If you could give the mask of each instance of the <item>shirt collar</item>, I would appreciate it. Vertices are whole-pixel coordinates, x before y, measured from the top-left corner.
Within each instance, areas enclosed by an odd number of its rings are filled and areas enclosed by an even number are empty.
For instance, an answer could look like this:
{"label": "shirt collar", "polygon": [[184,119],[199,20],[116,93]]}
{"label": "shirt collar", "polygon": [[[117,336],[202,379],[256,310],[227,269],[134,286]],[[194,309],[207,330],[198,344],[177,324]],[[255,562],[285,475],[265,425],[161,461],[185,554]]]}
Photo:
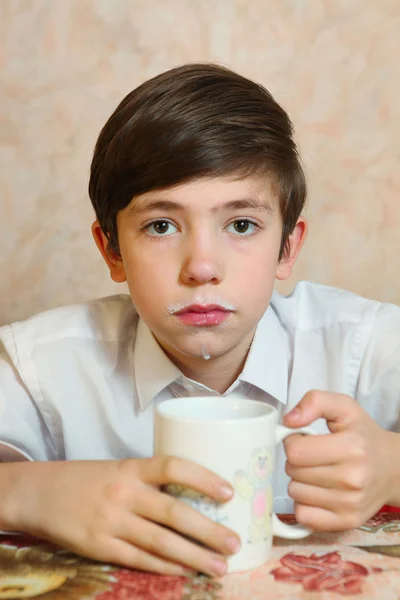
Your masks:
{"label": "shirt collar", "polygon": [[145,410],[149,404],[160,392],[182,376],[181,372],[175,364],[168,358],[143,320],[139,319],[137,330],[135,347],[134,352],[134,366],[135,382],[140,409]]}
{"label": "shirt collar", "polygon": [[[239,378],[261,389],[282,403],[286,405],[288,385],[288,337],[285,328],[271,304],[257,326],[244,368]],[[174,363],[168,358],[145,323],[139,318],[134,354],[134,370],[136,387],[140,409],[145,410],[151,401],[170,384],[183,377],[182,373]]]}
{"label": "shirt collar", "polygon": [[287,402],[288,383],[289,341],[285,327],[281,322],[274,308],[270,305],[257,327],[244,368],[240,376],[241,380],[256,386],[283,404]]}

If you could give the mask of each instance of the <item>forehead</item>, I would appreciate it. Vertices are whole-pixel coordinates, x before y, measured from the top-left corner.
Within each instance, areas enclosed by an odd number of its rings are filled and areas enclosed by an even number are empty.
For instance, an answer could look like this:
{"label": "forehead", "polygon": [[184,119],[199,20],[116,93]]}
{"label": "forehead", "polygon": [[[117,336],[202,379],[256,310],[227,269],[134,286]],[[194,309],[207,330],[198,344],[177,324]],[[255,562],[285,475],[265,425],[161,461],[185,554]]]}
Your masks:
{"label": "forehead", "polygon": [[267,176],[254,175],[241,178],[233,177],[202,178],[175,186],[158,190],[152,190],[134,198],[129,205],[131,212],[138,212],[150,208],[156,202],[176,203],[183,209],[190,211],[197,209],[222,209],[224,204],[244,200],[254,200],[269,206],[274,209],[278,206],[279,202],[276,186],[271,178]]}

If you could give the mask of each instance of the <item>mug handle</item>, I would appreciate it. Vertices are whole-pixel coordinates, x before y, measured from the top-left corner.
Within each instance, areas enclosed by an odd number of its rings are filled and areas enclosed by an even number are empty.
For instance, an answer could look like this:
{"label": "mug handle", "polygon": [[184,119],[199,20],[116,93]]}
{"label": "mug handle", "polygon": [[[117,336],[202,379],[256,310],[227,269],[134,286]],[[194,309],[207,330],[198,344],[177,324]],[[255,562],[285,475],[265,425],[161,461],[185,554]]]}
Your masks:
{"label": "mug handle", "polygon": [[[274,536],[295,540],[304,538],[313,533],[313,530],[300,524],[290,525],[286,524],[279,519],[273,511],[272,518],[272,528]],[[317,432],[310,427],[303,427],[295,429],[286,427],[281,425],[276,425],[276,445],[281,442],[292,434],[317,435]]]}

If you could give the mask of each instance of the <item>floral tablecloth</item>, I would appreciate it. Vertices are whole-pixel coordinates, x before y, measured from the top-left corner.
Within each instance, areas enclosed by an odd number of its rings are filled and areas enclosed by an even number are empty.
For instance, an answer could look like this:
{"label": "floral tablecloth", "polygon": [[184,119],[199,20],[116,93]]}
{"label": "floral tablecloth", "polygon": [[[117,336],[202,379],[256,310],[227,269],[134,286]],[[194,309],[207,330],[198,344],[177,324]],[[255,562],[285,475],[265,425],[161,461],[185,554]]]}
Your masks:
{"label": "floral tablecloth", "polygon": [[[0,536],[0,599],[25,598],[41,598],[45,600],[72,600],[85,599],[108,600],[245,600],[277,599],[338,600],[341,596],[360,597],[364,600],[398,600],[400,596],[400,513],[387,513],[378,515],[356,530],[342,534],[314,534],[305,540],[294,542],[275,538],[271,560],[262,567],[250,572],[229,575],[217,582],[204,576],[185,578],[154,575],[87,560],[29,537]],[[295,521],[291,515],[282,517],[287,522]]]}

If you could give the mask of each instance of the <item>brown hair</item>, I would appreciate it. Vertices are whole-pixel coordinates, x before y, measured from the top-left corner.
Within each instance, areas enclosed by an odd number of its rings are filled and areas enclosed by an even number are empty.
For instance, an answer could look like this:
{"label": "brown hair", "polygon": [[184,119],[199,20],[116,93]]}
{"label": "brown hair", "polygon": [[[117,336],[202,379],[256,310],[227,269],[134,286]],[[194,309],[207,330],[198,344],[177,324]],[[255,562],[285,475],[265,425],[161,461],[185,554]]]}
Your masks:
{"label": "brown hair", "polygon": [[202,177],[215,177],[227,175],[245,176],[255,173],[264,173],[273,177],[278,189],[283,226],[280,259],[288,248],[289,237],[304,206],[306,195],[306,183],[293,135],[293,126],[287,114],[264,87],[226,68],[212,64],[188,64],[165,72],[143,83],[125,97],[103,127],[96,144],[90,172],[89,194],[101,227],[109,241],[109,248],[119,252],[116,218],[119,211],[125,208],[134,197],[149,191],[169,187]]}

